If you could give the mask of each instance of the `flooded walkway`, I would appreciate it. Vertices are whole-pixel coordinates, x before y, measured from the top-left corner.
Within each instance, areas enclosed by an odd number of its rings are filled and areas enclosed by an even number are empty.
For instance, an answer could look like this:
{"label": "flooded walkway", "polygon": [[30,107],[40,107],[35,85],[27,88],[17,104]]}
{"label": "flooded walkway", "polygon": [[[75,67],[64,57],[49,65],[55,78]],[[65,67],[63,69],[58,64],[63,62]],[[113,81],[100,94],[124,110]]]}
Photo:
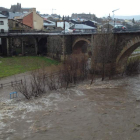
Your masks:
{"label": "flooded walkway", "polygon": [[9,93],[12,89],[10,87],[6,89],[0,89],[0,140],[139,140],[140,138],[140,78],[138,74],[137,76],[127,77],[123,77],[108,81],[106,80],[102,82],[101,79],[97,79],[90,87],[89,85],[90,81],[87,81],[78,85],[77,87],[71,88],[67,90],[63,89],[57,91],[49,92],[41,97],[36,99],[29,100],[29,101],[25,99],[20,95],[18,99],[9,99]]}

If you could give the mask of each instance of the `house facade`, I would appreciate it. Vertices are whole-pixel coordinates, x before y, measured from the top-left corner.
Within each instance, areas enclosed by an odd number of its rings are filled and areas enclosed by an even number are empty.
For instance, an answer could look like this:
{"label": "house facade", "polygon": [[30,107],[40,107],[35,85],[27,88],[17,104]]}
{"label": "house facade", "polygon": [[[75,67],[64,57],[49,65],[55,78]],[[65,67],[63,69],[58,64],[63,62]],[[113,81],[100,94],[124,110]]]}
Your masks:
{"label": "house facade", "polygon": [[90,14],[80,13],[82,14],[73,13],[71,17],[73,18],[71,19],[75,19],[80,18],[81,20],[81,18],[89,20],[93,20],[95,18],[95,14]]}
{"label": "house facade", "polygon": [[1,14],[0,15],[0,32],[7,32],[9,28],[8,25],[8,18],[5,16]]}
{"label": "house facade", "polygon": [[[6,32],[8,32],[9,29],[8,24],[8,18],[5,16],[1,14],[0,15],[0,34]],[[6,48],[5,50],[6,46],[5,48],[6,44],[6,39],[4,42],[0,37],[0,57],[2,53],[3,54],[6,54]],[[2,44],[3,44],[3,45],[2,46]]]}
{"label": "house facade", "polygon": [[40,15],[36,13],[36,8],[34,8],[30,10],[32,12],[33,16],[33,29],[42,30],[43,28],[43,24],[44,20]]}
{"label": "house facade", "polygon": [[14,31],[19,30],[26,31],[27,30],[31,30],[32,28],[31,27],[24,24],[18,21],[13,19],[10,19],[8,20],[9,30],[16,30]]}
{"label": "house facade", "polygon": [[38,30],[42,30],[43,28],[43,21],[44,21],[42,17],[38,14],[36,12],[36,8],[33,8],[29,10],[30,12],[26,14],[25,14],[22,16],[18,18],[17,16],[17,20],[28,26],[29,26],[33,29]]}
{"label": "house facade", "polygon": [[73,23],[65,21],[57,21],[56,24],[57,27],[61,27],[63,29],[68,29],[73,25],[75,25]]}

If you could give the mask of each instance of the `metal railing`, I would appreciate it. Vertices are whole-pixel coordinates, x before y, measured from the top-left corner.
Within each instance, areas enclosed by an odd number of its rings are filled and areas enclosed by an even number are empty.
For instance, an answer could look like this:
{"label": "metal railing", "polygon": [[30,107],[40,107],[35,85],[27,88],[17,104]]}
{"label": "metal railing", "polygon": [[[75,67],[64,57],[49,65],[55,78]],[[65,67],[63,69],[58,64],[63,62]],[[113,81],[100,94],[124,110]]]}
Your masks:
{"label": "metal railing", "polygon": [[6,83],[0,83],[0,88],[8,87],[9,86],[13,87],[13,86],[18,84],[22,84],[22,80],[15,80],[17,81],[13,81]]}
{"label": "metal railing", "polygon": [[31,35],[35,34],[35,35],[39,34],[42,35],[40,34],[44,35],[42,34],[47,35],[70,35],[74,34],[72,35],[80,34],[78,35],[87,34],[91,34],[106,33],[133,33],[131,32],[135,33],[140,32],[140,28],[138,29],[139,28],[134,28],[132,29],[127,29],[124,31],[114,31],[112,30],[108,32],[109,31],[105,31],[101,32],[103,31],[88,32],[80,32],[66,33],[61,33],[61,31],[48,31],[38,30],[40,31],[32,30],[10,30],[2,32],[0,32],[0,36],[4,36],[15,35]]}

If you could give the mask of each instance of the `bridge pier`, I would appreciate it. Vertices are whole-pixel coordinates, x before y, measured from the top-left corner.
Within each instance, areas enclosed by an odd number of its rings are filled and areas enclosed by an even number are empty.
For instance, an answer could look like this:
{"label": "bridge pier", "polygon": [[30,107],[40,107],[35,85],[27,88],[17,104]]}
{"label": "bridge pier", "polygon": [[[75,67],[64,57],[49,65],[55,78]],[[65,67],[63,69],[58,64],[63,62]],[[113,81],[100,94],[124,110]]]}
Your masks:
{"label": "bridge pier", "polygon": [[6,38],[6,44],[7,52],[7,56],[9,56],[9,38]]}
{"label": "bridge pier", "polygon": [[93,47],[94,49],[93,43],[94,37],[92,33],[91,38],[91,51],[93,54]]}
{"label": "bridge pier", "polygon": [[8,37],[2,37],[1,40],[1,55],[4,56],[8,56],[6,55],[10,53],[8,51],[9,47],[9,42]]}
{"label": "bridge pier", "polygon": [[21,45],[22,51],[22,55],[24,55],[24,47],[23,42],[23,38],[21,38]]}
{"label": "bridge pier", "polygon": [[38,42],[36,38],[34,38],[35,48],[35,52],[37,56],[38,50]]}
{"label": "bridge pier", "polygon": [[12,38],[10,36],[9,41],[9,55],[12,55],[13,48],[12,43]]}
{"label": "bridge pier", "polygon": [[65,54],[66,47],[65,44],[65,36],[63,36],[62,39],[62,53],[61,60],[64,61],[66,57]]}

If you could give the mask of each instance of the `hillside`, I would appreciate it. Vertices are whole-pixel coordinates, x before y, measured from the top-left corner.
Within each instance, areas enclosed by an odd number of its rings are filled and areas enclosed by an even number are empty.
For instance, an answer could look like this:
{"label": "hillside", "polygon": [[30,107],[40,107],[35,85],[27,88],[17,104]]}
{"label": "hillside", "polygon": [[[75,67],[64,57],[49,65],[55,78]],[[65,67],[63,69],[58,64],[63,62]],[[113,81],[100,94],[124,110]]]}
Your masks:
{"label": "hillside", "polygon": [[140,15],[136,15],[126,16],[119,16],[115,15],[114,18],[123,19],[133,19],[134,18],[136,20],[140,20]]}

